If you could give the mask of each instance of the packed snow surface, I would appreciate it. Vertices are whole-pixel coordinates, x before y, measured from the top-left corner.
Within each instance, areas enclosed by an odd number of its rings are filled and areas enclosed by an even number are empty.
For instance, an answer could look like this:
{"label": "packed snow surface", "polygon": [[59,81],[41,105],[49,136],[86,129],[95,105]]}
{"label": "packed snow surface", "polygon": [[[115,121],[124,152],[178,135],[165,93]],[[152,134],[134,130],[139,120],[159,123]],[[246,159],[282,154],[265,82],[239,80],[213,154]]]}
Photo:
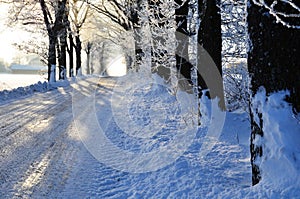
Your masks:
{"label": "packed snow surface", "polygon": [[[223,129],[210,151],[204,157],[199,155],[203,142],[206,138],[207,128],[202,126],[196,131],[191,143],[177,158],[160,168],[145,172],[131,172],[125,169],[116,169],[116,165],[122,164],[126,158],[113,155],[115,148],[100,149],[106,152],[105,158],[116,164],[110,165],[95,156],[94,149],[87,141],[93,141],[90,134],[84,134],[90,131],[79,126],[81,115],[91,110],[90,114],[97,118],[97,126],[90,126],[95,129],[101,127],[106,137],[118,148],[139,155],[164,146],[166,150],[171,138],[175,137],[176,129],[183,129],[180,117],[175,117],[176,113],[186,115],[184,111],[168,104],[175,103],[176,99],[161,85],[149,87],[143,91],[136,89],[125,98],[120,97],[126,94],[117,85],[119,78],[105,78],[91,77],[78,79],[69,85],[63,82],[63,87],[57,86],[42,92],[34,91],[22,98],[14,97],[1,98],[0,117],[0,198],[150,198],[260,198],[264,197],[281,198],[287,196],[295,199],[299,194],[299,181],[282,181],[278,178],[271,184],[277,167],[283,165],[281,169],[281,176],[287,176],[299,174],[298,164],[291,162],[283,163],[283,158],[288,161],[294,156],[289,152],[294,151],[294,144],[282,152],[287,151],[287,156],[280,155],[281,160],[271,156],[276,165],[269,161],[268,174],[265,179],[257,186],[251,187],[251,170],[249,148],[250,125],[247,113],[235,112],[227,113]],[[133,134],[124,133],[119,125],[120,121],[114,119],[114,114],[120,120],[120,113],[113,111],[118,111],[112,101],[116,102],[119,97],[127,107],[127,116],[122,119],[129,120],[133,120],[137,126],[153,129],[149,125],[155,117],[162,118],[162,126],[155,135],[137,137]],[[289,128],[298,132],[297,122],[289,122]],[[210,108],[208,99],[202,99],[203,105],[202,110]],[[157,111],[151,111],[151,106],[158,106],[156,110],[161,107],[161,117]],[[295,143],[296,137],[284,139],[286,143]],[[150,159],[149,164],[161,164],[155,159]],[[86,109],[91,101],[94,105],[92,109]],[[289,106],[283,106],[281,111],[288,110]],[[86,98],[92,90],[93,98]],[[282,184],[289,188],[277,189]],[[141,101],[136,101],[138,96],[142,96]],[[205,114],[210,115],[210,111],[206,110]],[[99,140],[99,144],[103,144],[103,140]],[[276,135],[280,134],[277,127]],[[292,170],[282,170],[288,167]],[[82,112],[78,111],[81,106]],[[43,87],[42,83],[38,86]]]}

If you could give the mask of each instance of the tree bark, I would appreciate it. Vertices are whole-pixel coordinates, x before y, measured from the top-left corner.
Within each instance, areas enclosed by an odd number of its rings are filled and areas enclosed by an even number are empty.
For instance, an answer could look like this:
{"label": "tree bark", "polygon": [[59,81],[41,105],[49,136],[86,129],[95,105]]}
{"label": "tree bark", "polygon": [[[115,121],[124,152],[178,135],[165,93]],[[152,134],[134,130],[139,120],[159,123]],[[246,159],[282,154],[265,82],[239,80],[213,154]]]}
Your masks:
{"label": "tree bark", "polygon": [[73,36],[71,32],[69,34],[69,47],[68,51],[69,57],[69,77],[74,77],[74,45]]}
{"label": "tree bark", "polygon": [[49,35],[49,42],[48,59],[48,81],[51,82],[55,82],[56,80],[56,51],[57,37],[52,35]]}
{"label": "tree bark", "polygon": [[[213,99],[217,97],[220,101],[219,102],[219,106],[221,110],[225,110],[225,102],[223,89],[222,72],[222,63],[221,58],[222,46],[221,23],[221,18],[219,4],[220,6],[220,0],[198,0],[198,7],[200,18],[200,24],[198,32],[198,42],[207,52],[213,60],[220,74],[212,74],[212,77],[207,77],[212,79],[214,75],[220,75],[221,79],[217,78],[215,84],[217,84],[216,90],[214,93],[210,92],[210,97]],[[198,82],[199,86],[203,89],[207,89],[207,84],[201,76],[201,70],[199,75]],[[197,63],[201,66],[206,63],[201,60],[204,60],[200,58]],[[209,71],[213,70],[209,68],[205,69]],[[197,53],[199,53],[201,58],[201,55],[201,50]],[[212,67],[210,66],[202,66],[205,67]]]}
{"label": "tree bark", "polygon": [[80,73],[81,65],[81,56],[82,44],[80,38],[79,31],[78,33],[75,37],[75,42],[76,42],[75,46],[76,62],[76,75],[82,75],[80,74],[81,72]]}
{"label": "tree bark", "polygon": [[49,40],[48,53],[48,80],[49,82],[53,82],[56,81],[55,73],[56,67],[56,50],[57,36],[56,32],[55,32],[50,20],[51,18],[46,4],[44,0],[39,0],[41,8],[43,15],[44,21],[47,31]]}
{"label": "tree bark", "polygon": [[86,62],[87,74],[91,74],[90,59],[91,53],[92,43],[90,42],[88,42],[86,48],[86,52],[87,58]]}
{"label": "tree bark", "polygon": [[59,79],[66,79],[66,60],[67,40],[67,29],[69,22],[68,24],[68,19],[66,7],[66,0],[63,1],[58,3],[58,9],[56,19],[58,21],[56,26],[58,34],[58,44],[59,52],[58,56],[59,72]]}
{"label": "tree bark", "polygon": [[[176,33],[176,39],[178,43],[176,50],[176,67],[185,78],[187,78],[192,84],[191,77],[191,73],[193,66],[188,60],[189,56],[188,48],[189,46],[189,40],[186,39],[190,36],[187,23],[187,19],[189,10],[189,0],[185,1],[177,0],[175,0],[176,3],[181,6],[175,10],[175,18],[177,26]],[[186,38],[182,38],[183,36],[185,34]],[[184,2],[183,6],[182,4]]]}
{"label": "tree bark", "polygon": [[[198,7],[200,19],[200,24],[198,32],[198,45],[201,45],[207,52],[213,60],[218,70],[219,74],[211,74],[211,77],[206,77],[211,79],[215,79],[216,87],[209,89],[218,89],[215,91],[210,93],[210,97],[213,99],[218,97],[219,101],[219,107],[223,110],[225,110],[225,104],[222,78],[215,78],[216,75],[222,77],[222,69],[221,54],[222,48],[221,25],[221,18],[219,6],[220,2],[217,0],[198,0]],[[179,69],[182,75],[186,78],[192,83],[191,73],[193,72],[193,66],[189,61],[189,41],[182,41],[178,38],[181,36],[177,36],[178,44],[176,52],[176,57],[177,69]],[[175,10],[176,17],[176,21],[178,25],[177,30],[180,34],[177,33],[177,35],[186,35],[188,38],[195,32],[188,29],[187,20],[188,13],[190,8],[189,1],[186,1],[182,6]],[[206,64],[205,59],[201,59],[208,54],[202,52],[201,49],[198,49],[198,53],[197,68],[199,69],[203,68],[206,70],[205,74],[209,74],[209,71],[214,71],[210,67],[211,64]],[[207,89],[207,82],[205,82],[203,76],[202,78],[203,71],[198,71],[197,79],[197,83],[201,90]],[[183,1],[179,0],[175,0],[177,4],[181,4]]]}
{"label": "tree bark", "polygon": [[[256,5],[250,0],[248,1],[248,29],[250,41],[250,50],[248,53],[248,70],[252,77],[251,86],[253,97],[262,85],[265,89],[267,95],[274,92],[282,90],[290,90],[290,97],[287,97],[286,101],[290,102],[294,108],[294,112],[300,112],[300,58],[299,54],[300,50],[300,30],[286,27],[280,23],[276,23],[276,19],[264,8]],[[258,157],[263,156],[263,146],[254,142],[255,137],[259,136],[263,137],[265,133],[263,131],[264,121],[262,120],[263,114],[252,107],[251,116],[251,143],[250,147],[252,170],[252,184],[255,185],[261,180],[261,168],[259,168]],[[283,12],[289,12],[288,7],[283,7]],[[259,122],[255,121],[254,118],[259,118]]]}
{"label": "tree bark", "polygon": [[62,79],[66,79],[66,41],[67,43],[66,38],[67,40],[66,36],[66,33],[62,35],[59,38],[59,48],[58,46],[60,54],[58,55],[59,71],[59,77],[60,81]]}

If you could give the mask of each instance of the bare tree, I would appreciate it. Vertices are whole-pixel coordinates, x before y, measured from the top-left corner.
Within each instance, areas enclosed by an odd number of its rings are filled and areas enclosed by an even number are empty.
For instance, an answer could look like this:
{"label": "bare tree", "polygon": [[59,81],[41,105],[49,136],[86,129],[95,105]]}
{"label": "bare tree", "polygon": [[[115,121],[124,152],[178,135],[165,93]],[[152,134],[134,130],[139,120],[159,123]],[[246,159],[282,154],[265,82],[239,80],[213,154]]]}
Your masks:
{"label": "bare tree", "polygon": [[84,1],[76,0],[70,0],[69,3],[69,9],[70,25],[70,29],[74,36],[75,40],[75,42],[71,41],[72,37],[72,36],[69,35],[70,41],[70,51],[72,50],[71,47],[75,47],[76,61],[76,73],[77,75],[81,73],[81,63],[82,65],[81,54],[82,49],[81,32],[82,28],[88,17],[89,11],[89,4]]}
{"label": "bare tree", "polygon": [[66,79],[67,74],[66,73],[66,60],[67,40],[67,27],[69,23],[68,20],[68,14],[66,5],[67,1],[68,0],[64,0],[58,2],[56,13],[55,12],[56,17],[59,21],[58,22],[58,41],[57,45],[59,74],[59,79]]}
{"label": "bare tree", "polygon": [[85,47],[85,51],[87,56],[86,65],[87,74],[92,74],[93,71],[90,64],[91,52],[91,51],[93,44],[91,42],[87,42],[86,46]]}
{"label": "bare tree", "polygon": [[[48,37],[47,63],[48,67],[48,81],[52,82],[56,81],[56,73],[57,55],[59,55],[60,75],[60,79],[64,79],[65,77],[66,60],[65,55],[65,44],[66,46],[65,37],[66,11],[66,4],[67,0],[63,0],[49,1],[41,0],[37,1],[31,0],[22,1],[12,0],[8,0],[7,3],[10,3],[11,7],[12,19],[13,21],[18,22],[25,26],[30,26],[36,28],[36,30],[43,32],[44,29]],[[34,52],[38,52],[38,50],[31,50]],[[38,47],[38,45],[33,45],[33,47]]]}
{"label": "bare tree", "polygon": [[56,76],[55,78],[56,70],[56,54],[57,34],[57,27],[61,20],[59,19],[57,19],[53,20],[53,17],[45,1],[43,0],[39,0],[44,19],[45,26],[48,33],[49,42],[48,53],[48,81],[52,82],[56,81]]}

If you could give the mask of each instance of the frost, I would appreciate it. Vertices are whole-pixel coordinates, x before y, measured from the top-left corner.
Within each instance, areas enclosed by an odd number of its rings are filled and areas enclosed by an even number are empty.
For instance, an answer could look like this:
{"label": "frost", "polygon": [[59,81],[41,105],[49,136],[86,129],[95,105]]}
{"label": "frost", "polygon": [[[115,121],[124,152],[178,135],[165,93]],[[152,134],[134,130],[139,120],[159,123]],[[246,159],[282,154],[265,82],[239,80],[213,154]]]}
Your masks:
{"label": "frost", "polygon": [[225,96],[226,102],[226,106],[228,111],[238,111],[236,110],[248,111],[249,107],[250,92],[249,88],[250,80],[249,75],[247,69],[246,63],[241,60],[242,61],[236,64],[237,65],[232,65],[228,68],[223,69],[223,77]]}
{"label": "frost", "polygon": [[[257,5],[265,8],[269,11],[268,13],[276,18],[276,22],[281,24],[289,28],[300,29],[300,25],[296,24],[293,24],[288,21],[288,19],[293,18],[299,18],[300,16],[300,7],[297,5],[296,0],[273,0],[273,2],[272,3],[268,1],[267,2],[264,0],[253,0],[253,2]],[[277,10],[276,7],[277,6],[283,6],[279,4],[285,4],[289,6],[289,10],[290,9],[294,11],[291,13],[285,13]]]}

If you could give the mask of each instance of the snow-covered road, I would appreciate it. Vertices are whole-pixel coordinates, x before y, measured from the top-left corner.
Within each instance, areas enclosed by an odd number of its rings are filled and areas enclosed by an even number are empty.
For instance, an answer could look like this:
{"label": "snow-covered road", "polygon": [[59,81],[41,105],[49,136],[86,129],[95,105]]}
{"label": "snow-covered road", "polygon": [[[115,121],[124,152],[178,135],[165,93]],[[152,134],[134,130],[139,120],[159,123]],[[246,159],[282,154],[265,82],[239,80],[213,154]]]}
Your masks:
{"label": "snow-covered road", "polygon": [[48,93],[39,94],[7,104],[2,105],[0,109],[0,137],[0,192],[1,198],[8,198],[20,196],[26,198],[30,198],[33,196],[51,196],[52,193],[59,192],[64,186],[76,157],[76,152],[77,148],[75,144],[74,125],[72,124],[71,87],[51,91]]}
{"label": "snow-covered road", "polygon": [[[193,142],[186,152],[171,164],[158,170],[144,173],[132,173],[114,169],[100,162],[93,157],[81,141],[74,124],[72,108],[72,93],[74,94],[72,87],[66,87],[44,93],[35,94],[29,97],[17,100],[0,106],[0,198],[214,198],[218,197],[237,198],[247,195],[251,182],[251,172],[247,134],[249,130],[246,114],[228,114],[223,131],[217,143],[205,159],[199,157],[202,139],[199,131]],[[84,84],[93,87],[97,87],[95,106],[105,106],[111,108],[105,102],[109,102],[114,86],[115,78],[91,78],[84,80]],[[112,121],[107,121],[107,129],[111,129],[111,138],[124,139],[119,137],[116,128],[108,128],[114,125]],[[79,88],[74,83],[73,88]],[[81,101],[83,107],[86,101]]]}

